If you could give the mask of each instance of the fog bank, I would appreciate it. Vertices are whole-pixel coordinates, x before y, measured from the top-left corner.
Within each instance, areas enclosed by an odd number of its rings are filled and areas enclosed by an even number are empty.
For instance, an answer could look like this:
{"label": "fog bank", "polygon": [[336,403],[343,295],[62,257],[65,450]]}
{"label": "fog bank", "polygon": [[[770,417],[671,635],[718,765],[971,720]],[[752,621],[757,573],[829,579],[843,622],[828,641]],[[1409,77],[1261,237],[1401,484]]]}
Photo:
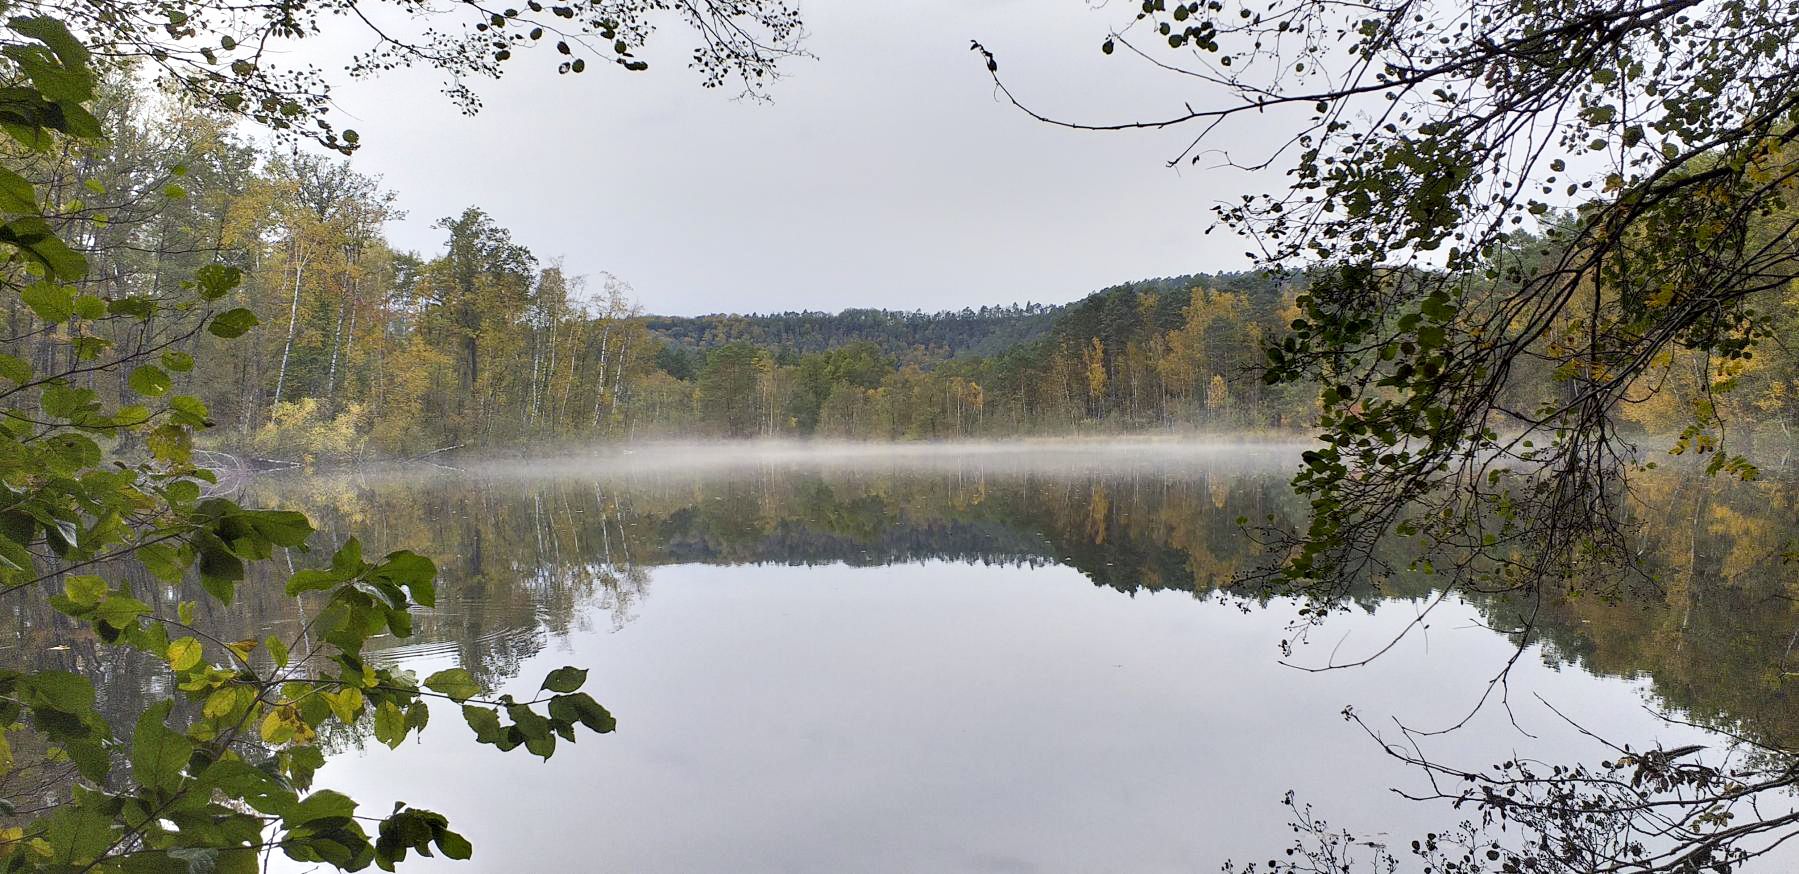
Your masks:
{"label": "fog bank", "polygon": [[806,470],[1065,475],[1207,469],[1259,470],[1293,465],[1310,442],[1289,438],[1186,437],[1090,439],[1060,438],[918,443],[886,443],[786,440],[653,442],[557,450],[507,457],[459,458],[450,463],[458,469],[484,476],[518,478],[606,477],[658,473]]}

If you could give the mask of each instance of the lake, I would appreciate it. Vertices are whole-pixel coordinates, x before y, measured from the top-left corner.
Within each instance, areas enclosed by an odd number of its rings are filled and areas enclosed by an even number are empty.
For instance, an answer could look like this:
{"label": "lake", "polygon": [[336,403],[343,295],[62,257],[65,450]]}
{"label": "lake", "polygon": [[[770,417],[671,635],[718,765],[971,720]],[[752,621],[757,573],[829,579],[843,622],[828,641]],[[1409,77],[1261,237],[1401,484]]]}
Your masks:
{"label": "lake", "polygon": [[[389,752],[363,733],[336,737],[316,785],[344,790],[375,814],[399,798],[444,813],[477,847],[472,862],[407,861],[411,871],[1214,871],[1224,860],[1268,860],[1292,843],[1287,792],[1335,825],[1401,845],[1468,815],[1394,794],[1427,785],[1343,713],[1348,706],[1390,741],[1400,725],[1461,730],[1420,739],[1432,757],[1476,768],[1518,756],[1595,761],[1607,752],[1577,728],[1641,745],[1728,744],[1714,729],[1791,742],[1799,705],[1779,665],[1799,616],[1774,555],[1790,534],[1797,489],[1780,479],[1738,486],[1670,474],[1641,484],[1652,594],[1625,604],[1553,604],[1500,700],[1475,707],[1515,649],[1505,602],[1447,601],[1417,624],[1433,593],[1425,583],[1372,584],[1348,609],[1311,628],[1290,600],[1233,597],[1219,588],[1263,559],[1239,519],[1293,518],[1299,508],[1283,486],[1299,449],[1279,444],[1194,446],[1141,443],[834,449],[822,447],[644,447],[626,455],[448,467],[414,464],[353,474],[268,476],[241,487],[244,502],[306,509],[330,545],[354,531],[372,552],[410,547],[438,563],[440,599],[408,641],[382,639],[379,658],[424,674],[460,664],[493,689],[528,696],[547,671],[565,664],[591,669],[586,688],[618,718],[617,732],[560,745],[551,762],[475,745],[451,705],[437,706],[424,739]],[[207,620],[244,636],[298,628],[296,606],[270,578]],[[119,701],[167,694],[153,670],[114,665],[104,693]],[[1398,637],[1399,644],[1365,667],[1315,671],[1377,652]]]}

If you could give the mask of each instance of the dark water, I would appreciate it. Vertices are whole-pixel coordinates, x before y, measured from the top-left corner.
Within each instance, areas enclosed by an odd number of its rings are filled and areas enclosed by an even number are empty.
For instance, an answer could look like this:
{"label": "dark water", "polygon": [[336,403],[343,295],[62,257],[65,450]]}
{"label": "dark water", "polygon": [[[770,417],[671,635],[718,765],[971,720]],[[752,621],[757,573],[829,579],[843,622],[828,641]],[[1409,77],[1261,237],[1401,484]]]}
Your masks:
{"label": "dark water", "polygon": [[[1351,705],[1373,725],[1445,726],[1463,718],[1513,650],[1506,603],[1447,602],[1371,666],[1318,673],[1283,665],[1279,643],[1295,636],[1296,604],[1226,597],[1216,589],[1261,558],[1237,520],[1297,513],[1283,485],[1294,452],[1279,446],[1179,450],[1084,446],[830,455],[810,450],[648,450],[610,460],[273,479],[252,484],[245,500],[307,509],[330,544],[353,530],[374,550],[409,547],[438,559],[441,597],[411,641],[383,641],[382,657],[423,674],[458,663],[495,688],[528,695],[547,670],[568,663],[592,669],[587,688],[619,718],[619,731],[560,747],[550,763],[474,745],[451,708],[439,708],[424,740],[391,752],[362,737],[342,736],[317,785],[344,790],[378,813],[400,798],[445,813],[477,846],[472,863],[408,862],[410,871],[1212,871],[1225,859],[1268,859],[1291,841],[1283,795],[1290,789],[1334,823],[1402,843],[1467,815],[1398,798],[1389,790],[1422,785],[1341,712]],[[1511,711],[1488,705],[1462,730],[1427,741],[1431,755],[1471,767],[1520,755],[1596,760],[1603,753],[1548,707],[1595,732],[1641,744],[1723,743],[1706,729],[1665,721],[1660,714],[1783,743],[1799,728],[1786,660],[1799,616],[1779,561],[1799,490],[1778,481],[1738,486],[1671,476],[1642,484],[1640,512],[1653,516],[1643,550],[1656,582],[1630,604],[1556,603],[1510,684]],[[1301,667],[1349,661],[1378,649],[1412,625],[1432,594],[1391,583],[1311,632],[1290,660]],[[210,620],[261,632],[298,621],[273,579]],[[164,691],[117,668],[109,687],[120,702]]]}

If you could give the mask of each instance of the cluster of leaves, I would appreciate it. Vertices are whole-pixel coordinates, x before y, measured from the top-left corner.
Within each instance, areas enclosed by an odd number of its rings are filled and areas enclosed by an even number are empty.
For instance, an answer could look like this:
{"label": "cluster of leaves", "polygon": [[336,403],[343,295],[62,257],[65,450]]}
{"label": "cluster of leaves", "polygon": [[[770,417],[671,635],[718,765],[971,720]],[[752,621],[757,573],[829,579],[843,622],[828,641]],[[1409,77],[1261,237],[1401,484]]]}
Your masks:
{"label": "cluster of leaves", "polygon": [[[49,597],[53,608],[88,625],[100,643],[161,661],[196,715],[177,720],[172,699],[139,713],[129,737],[118,737],[96,707],[96,688],[83,675],[59,671],[0,671],[0,767],[11,770],[71,768],[65,799],[19,816],[0,835],[0,867],[7,871],[257,871],[259,855],[277,846],[291,858],[353,871],[374,864],[389,870],[411,852],[467,859],[472,848],[437,813],[401,806],[368,834],[351,798],[310,785],[324,758],[316,740],[325,724],[371,725],[378,740],[395,747],[427,725],[429,696],[460,703],[479,741],[547,756],[580,725],[599,732],[615,728],[610,715],[580,689],[586,674],[568,667],[550,674],[541,700],[485,699],[467,671],[455,667],[425,678],[368,663],[363,648],[375,634],[411,635],[413,609],[435,604],[435,566],[422,556],[402,551],[368,562],[353,538],[336,551],[328,568],[298,571],[287,592],[315,609],[292,639],[221,641],[196,623],[197,604],[182,601],[174,616],[160,614],[128,587],[83,572],[134,560],[167,584],[195,575],[209,599],[228,606],[251,563],[307,548],[314,528],[299,512],[248,508],[201,493],[213,476],[191,460],[193,433],[209,424],[204,403],[172,392],[173,377],[195,364],[177,343],[203,330],[223,340],[243,335],[258,323],[250,311],[217,306],[241,278],[233,267],[203,268],[173,296],[104,297],[84,291],[86,258],[53,232],[28,181],[0,169],[0,281],[52,329],[57,353],[32,361],[0,356],[0,470],[0,595]],[[90,53],[53,17],[9,19],[0,126],[17,147],[40,153],[93,135]],[[100,319],[179,325],[131,348],[117,348],[90,330]],[[118,376],[141,401],[108,409],[93,381],[98,373]],[[39,760],[15,762],[12,751],[21,736],[47,751]],[[110,460],[100,441],[116,443]],[[502,708],[513,724],[499,727]]]}
{"label": "cluster of leaves", "polygon": [[[585,671],[558,668],[542,684],[553,696],[541,700],[479,699],[479,686],[464,668],[444,669],[420,681],[411,672],[369,665],[362,652],[367,640],[377,634],[411,635],[411,608],[435,604],[434,565],[422,556],[401,550],[369,563],[353,538],[334,554],[329,568],[298,571],[287,583],[288,594],[325,593],[296,639],[220,641],[194,625],[195,603],[183,602],[176,617],[157,616],[143,601],[95,576],[70,575],[53,603],[58,610],[91,624],[101,638],[165,661],[177,687],[199,710],[200,717],[181,727],[170,726],[171,700],[143,711],[129,740],[115,737],[95,707],[95,688],[80,674],[54,671],[0,674],[0,718],[14,731],[29,730],[75,766],[82,782],[55,811],[8,832],[0,848],[12,870],[63,866],[116,871],[256,871],[259,853],[276,846],[291,858],[355,871],[374,864],[389,871],[410,852],[468,859],[472,848],[438,813],[402,805],[379,821],[375,837],[365,831],[354,800],[329,789],[310,790],[324,757],[316,742],[322,727],[333,721],[357,731],[367,722],[379,742],[395,748],[428,724],[427,696],[460,703],[477,740],[505,750],[521,745],[547,759],[554,749],[553,731],[572,742],[576,724],[604,733],[616,728],[611,716],[580,689]],[[242,509],[215,499],[198,508],[203,546],[187,559],[198,567],[209,593],[227,603],[247,561],[279,548],[303,549],[313,530],[304,517],[292,512]],[[174,578],[186,570],[180,560],[154,567]],[[129,762],[128,780],[112,766],[121,757]],[[498,708],[503,708],[515,725],[500,729]]]}
{"label": "cluster of leaves", "polygon": [[[1107,124],[1049,121],[1087,129],[1199,127],[1182,159],[1202,160],[1202,144],[1238,117],[1285,119],[1291,131],[1265,159],[1225,161],[1246,168],[1288,165],[1290,185],[1218,207],[1219,220],[1259,246],[1248,255],[1269,270],[1321,270],[1326,276],[1299,301],[1300,316],[1268,356],[1269,383],[1320,386],[1326,442],[1294,482],[1317,502],[1315,525],[1286,535],[1293,558],[1279,578],[1317,589],[1328,601],[1346,578],[1369,572],[1369,543],[1403,524],[1447,547],[1471,542],[1504,568],[1503,550],[1535,537],[1517,581],[1566,577],[1577,565],[1623,561],[1614,521],[1632,451],[1615,433],[1621,408],[1659,390],[1694,355],[1707,375],[1676,451],[1712,455],[1710,471],[1753,478],[1756,466],[1726,449],[1716,402],[1774,329],[1758,295],[1781,292],[1799,272],[1790,199],[1795,186],[1799,55],[1782,34],[1799,22],[1799,5],[1725,0],[1420,3],[1178,3],[1144,0],[1134,22],[1105,43],[1223,89],[1240,99],[1220,105],[1189,104],[1167,117]],[[1171,43],[1172,62],[1132,39],[1147,27]],[[1520,492],[1514,473],[1538,480]]]}
{"label": "cluster of leaves", "polygon": [[[1412,744],[1388,747],[1389,754],[1431,774],[1431,791],[1413,800],[1441,800],[1477,812],[1474,818],[1410,842],[1409,852],[1332,827],[1287,795],[1296,839],[1281,858],[1224,867],[1238,874],[1323,874],[1363,870],[1392,873],[1408,858],[1420,870],[1450,874],[1570,874],[1599,871],[1684,872],[1741,870],[1774,853],[1799,820],[1791,810],[1761,809],[1762,802],[1789,809],[1782,799],[1791,783],[1785,774],[1771,773],[1757,753],[1730,765],[1709,764],[1698,758],[1705,748],[1697,745],[1640,750],[1618,745],[1612,758],[1593,765],[1564,765],[1514,758],[1480,771],[1464,771],[1430,761]],[[1526,841],[1503,841],[1506,832],[1521,833]]]}
{"label": "cluster of leaves", "polygon": [[[1506,592],[1519,615],[1519,653],[1532,641],[1532,618],[1547,604],[1598,589],[1610,597],[1644,590],[1630,541],[1631,478],[1649,463],[1619,428],[1629,409],[1683,383],[1695,386],[1670,451],[1705,457],[1706,472],[1753,480],[1760,470],[1727,442],[1721,402],[1780,328],[1773,313],[1799,277],[1799,74],[1799,3],[1740,0],[1588,0],[1358,3],[1143,2],[1135,21],[1104,44],[1218,89],[1228,100],[1183,104],[1165,117],[1105,124],[1054,122],[1096,130],[1196,128],[1177,160],[1212,160],[1214,137],[1236,119],[1284,126],[1264,156],[1225,155],[1228,166],[1286,169],[1288,184],[1217,207],[1218,222],[1254,244],[1247,256],[1271,271],[1314,271],[1289,332],[1267,350],[1267,382],[1320,388],[1322,438],[1292,482],[1311,507],[1306,523],[1264,531],[1284,562],[1242,582],[1339,606],[1357,584],[1416,572],[1438,576],[1440,592]],[[1560,847],[1515,852],[1548,870],[1688,870],[1731,863],[1732,847],[1791,826],[1789,818],[1764,814],[1715,832],[1664,828],[1666,855],[1597,859]],[[1574,831],[1584,811],[1650,811],[1658,801],[1617,799],[1603,777],[1524,777],[1543,813],[1525,831],[1602,842],[1605,834]],[[1768,785],[1791,785],[1793,754],[1786,750],[1765,762]],[[1394,538],[1418,538],[1413,561],[1388,562]],[[1461,798],[1488,812],[1514,811],[1494,797]],[[1626,815],[1593,828],[1642,828]],[[1136,38],[1149,29],[1177,55]],[[1678,818],[1704,808],[1667,800]]]}
{"label": "cluster of leaves", "polygon": [[332,28],[361,28],[375,41],[375,47],[346,59],[348,73],[360,77],[402,67],[423,67],[441,72],[446,93],[466,112],[475,112],[481,103],[470,82],[499,76],[515,51],[553,43],[560,73],[582,73],[589,57],[607,58],[625,70],[638,71],[649,67],[638,55],[662,17],[678,19],[699,37],[691,60],[710,88],[735,80],[753,95],[775,76],[778,61],[797,54],[802,31],[799,13],[778,0],[675,2],[668,0],[578,0],[547,4],[529,0],[523,9],[475,4],[391,3],[368,6],[327,2],[288,3],[248,12],[233,3],[202,0],[157,3],[111,0],[70,5],[23,0],[12,7],[63,20],[91,46],[102,47],[110,59],[141,59],[158,71],[163,81],[201,105],[246,117],[284,137],[302,137],[347,154],[360,144],[355,130],[338,129],[331,120],[330,78],[312,66],[285,67],[276,60],[278,46],[325,33]]}

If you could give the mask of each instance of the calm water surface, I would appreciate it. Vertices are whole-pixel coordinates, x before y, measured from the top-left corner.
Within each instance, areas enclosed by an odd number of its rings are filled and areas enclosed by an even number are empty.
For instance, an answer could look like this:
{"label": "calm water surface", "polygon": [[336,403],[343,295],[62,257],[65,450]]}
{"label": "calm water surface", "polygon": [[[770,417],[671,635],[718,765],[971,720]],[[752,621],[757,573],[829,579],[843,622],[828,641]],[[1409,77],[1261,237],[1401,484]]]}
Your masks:
{"label": "calm water surface", "polygon": [[[618,732],[561,745],[550,763],[473,744],[452,707],[438,707],[423,740],[390,753],[364,737],[340,737],[317,785],[342,789],[376,811],[402,798],[445,813],[477,846],[472,863],[407,862],[410,871],[1212,871],[1225,859],[1267,859],[1288,845],[1288,790],[1336,824],[1402,841],[1460,820],[1453,810],[1405,801],[1390,790],[1422,786],[1341,712],[1350,705],[1376,726],[1444,727],[1465,715],[1512,650],[1505,604],[1448,603],[1385,657],[1357,670],[1310,672],[1281,664],[1280,641],[1294,637],[1295,604],[1224,598],[1215,588],[1259,559],[1237,519],[1287,518],[1297,510],[1283,486],[1294,454],[1283,447],[935,450],[902,456],[739,450],[730,458],[677,448],[601,460],[260,480],[245,498],[308,509],[331,542],[354,530],[374,549],[413,548],[437,558],[441,601],[411,641],[387,641],[382,657],[422,673],[460,664],[497,689],[528,696],[546,671],[566,663],[591,668],[587,689],[619,718]],[[1473,767],[1528,753],[1564,760],[1602,755],[1547,706],[1590,728],[1635,743],[1718,743],[1703,729],[1666,722],[1657,713],[1782,739],[1795,727],[1785,686],[1745,682],[1794,627],[1792,599],[1769,602],[1766,553],[1788,531],[1791,488],[1774,482],[1742,492],[1670,478],[1652,500],[1667,517],[1645,548],[1665,573],[1648,606],[1559,605],[1511,680],[1512,717],[1490,705],[1460,731],[1428,741],[1432,755]],[[1416,618],[1430,591],[1392,582],[1309,635],[1290,660],[1306,667],[1351,660],[1381,647]],[[296,619],[273,580],[223,620],[279,630]]]}

